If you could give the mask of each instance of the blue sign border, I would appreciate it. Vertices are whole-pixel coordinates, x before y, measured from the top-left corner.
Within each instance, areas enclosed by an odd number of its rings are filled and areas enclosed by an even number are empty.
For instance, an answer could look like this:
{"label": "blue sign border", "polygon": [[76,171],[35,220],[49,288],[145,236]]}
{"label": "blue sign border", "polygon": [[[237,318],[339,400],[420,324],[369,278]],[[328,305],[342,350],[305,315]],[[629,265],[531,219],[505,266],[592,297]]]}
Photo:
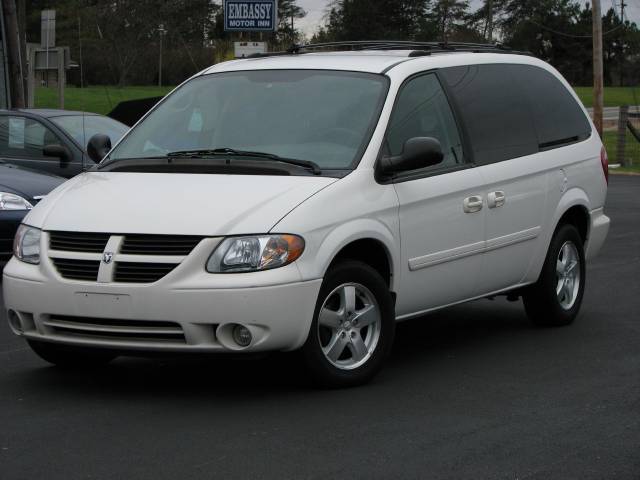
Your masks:
{"label": "blue sign border", "polygon": [[[278,19],[277,0],[224,0],[223,10],[224,20],[224,31],[263,31],[276,32],[278,25]],[[271,4],[273,13],[271,19],[272,25],[269,27],[229,27],[228,8],[230,4],[254,4],[256,3],[263,4]]]}

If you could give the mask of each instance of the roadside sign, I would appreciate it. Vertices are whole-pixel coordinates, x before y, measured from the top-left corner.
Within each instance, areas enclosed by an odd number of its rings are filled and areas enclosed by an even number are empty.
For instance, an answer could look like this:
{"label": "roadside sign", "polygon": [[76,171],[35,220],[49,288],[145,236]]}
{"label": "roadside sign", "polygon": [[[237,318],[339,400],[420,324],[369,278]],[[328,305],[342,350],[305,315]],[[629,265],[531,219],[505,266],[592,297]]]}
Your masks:
{"label": "roadside sign", "polygon": [[277,0],[224,0],[224,31],[275,31],[277,28]]}
{"label": "roadside sign", "polygon": [[234,50],[235,58],[244,58],[248,57],[253,54],[259,54],[266,53],[267,49],[267,45],[266,42],[234,42]]}
{"label": "roadside sign", "polygon": [[56,10],[41,10],[41,47],[47,49],[52,48],[56,46]]}

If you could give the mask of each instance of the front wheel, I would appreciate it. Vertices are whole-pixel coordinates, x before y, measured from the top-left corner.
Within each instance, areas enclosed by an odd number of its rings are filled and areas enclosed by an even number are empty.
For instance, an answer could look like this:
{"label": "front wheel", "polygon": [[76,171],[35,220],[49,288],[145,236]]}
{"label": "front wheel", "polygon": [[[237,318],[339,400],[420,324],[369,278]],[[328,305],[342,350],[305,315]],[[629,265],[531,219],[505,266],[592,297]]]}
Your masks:
{"label": "front wheel", "polygon": [[362,262],[352,261],[345,261],[332,268],[327,274],[321,288],[308,338],[302,350],[305,361],[314,378],[323,385],[331,387],[349,387],[367,382],[380,370],[391,349],[395,330],[394,306],[392,296],[386,283],[377,271]]}
{"label": "front wheel", "polygon": [[585,260],[582,240],[578,231],[573,225],[565,224],[558,228],[553,237],[538,281],[527,289],[523,295],[523,299],[526,311],[530,319],[536,324],[542,326],[561,326],[571,324],[579,312],[584,291],[585,281]]}

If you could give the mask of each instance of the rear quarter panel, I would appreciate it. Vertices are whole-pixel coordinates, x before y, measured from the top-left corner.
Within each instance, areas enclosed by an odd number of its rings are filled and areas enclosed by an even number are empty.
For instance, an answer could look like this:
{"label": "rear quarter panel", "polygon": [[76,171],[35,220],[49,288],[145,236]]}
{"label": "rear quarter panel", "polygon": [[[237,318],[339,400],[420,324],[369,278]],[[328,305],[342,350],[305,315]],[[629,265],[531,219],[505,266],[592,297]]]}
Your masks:
{"label": "rear quarter panel", "polygon": [[600,161],[600,154],[602,143],[597,133],[593,130],[591,137],[583,142],[539,153],[539,161],[548,166],[548,183],[547,204],[541,239],[538,245],[524,283],[535,282],[540,274],[552,236],[563,214],[572,207],[581,206],[589,212],[595,209],[603,207],[606,199],[607,186]]}

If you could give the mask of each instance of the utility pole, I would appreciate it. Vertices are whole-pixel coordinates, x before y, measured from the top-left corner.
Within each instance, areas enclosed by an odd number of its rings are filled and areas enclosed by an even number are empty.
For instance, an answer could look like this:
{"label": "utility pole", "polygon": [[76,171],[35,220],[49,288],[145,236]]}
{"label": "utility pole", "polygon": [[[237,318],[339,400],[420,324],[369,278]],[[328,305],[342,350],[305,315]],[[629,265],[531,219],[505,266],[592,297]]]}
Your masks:
{"label": "utility pole", "polygon": [[488,14],[487,21],[487,38],[489,43],[493,43],[493,1],[491,0],[487,0],[487,9],[488,11],[487,16]]}
{"label": "utility pole", "polygon": [[592,0],[593,47],[593,104],[594,116],[593,121],[600,136],[602,139],[603,127],[603,59],[602,36],[602,21],[600,0]]}
{"label": "utility pole", "polygon": [[18,17],[18,28],[20,40],[20,50],[23,61],[22,76],[23,74],[23,85],[25,98],[25,102],[28,103],[29,92],[28,87],[28,64],[26,44],[26,11],[25,0],[16,0]]}
{"label": "utility pole", "polygon": [[625,59],[624,40],[625,34],[624,27],[624,23],[625,7],[628,5],[622,0],[620,5],[621,11],[621,26],[619,39],[620,45],[620,87],[624,86],[624,65]]}
{"label": "utility pole", "polygon": [[295,45],[295,39],[294,20],[294,12],[293,7],[292,5],[291,16],[291,44],[292,46]]}
{"label": "utility pole", "polygon": [[25,108],[24,76],[23,71],[25,67],[23,57],[20,46],[20,36],[18,26],[18,16],[15,0],[2,0],[3,7],[8,57],[9,76],[11,101],[12,108]]}
{"label": "utility pole", "polygon": [[162,47],[163,37],[166,31],[163,24],[160,24],[158,29],[159,35],[159,69],[158,86],[161,87],[162,85]]}

